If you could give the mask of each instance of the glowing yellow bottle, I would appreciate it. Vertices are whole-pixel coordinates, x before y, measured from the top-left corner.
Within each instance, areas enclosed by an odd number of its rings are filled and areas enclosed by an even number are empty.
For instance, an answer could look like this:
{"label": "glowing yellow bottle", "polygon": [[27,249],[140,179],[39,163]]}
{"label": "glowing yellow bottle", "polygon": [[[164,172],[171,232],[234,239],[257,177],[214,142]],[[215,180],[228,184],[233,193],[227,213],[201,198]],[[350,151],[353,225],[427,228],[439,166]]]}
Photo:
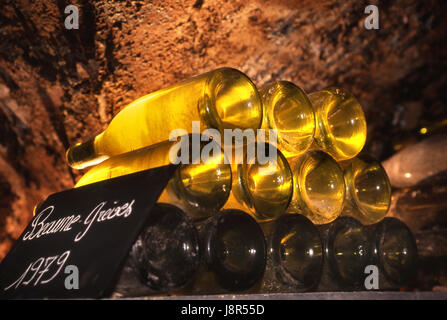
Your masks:
{"label": "glowing yellow bottle", "polygon": [[316,119],[315,141],[319,148],[328,153],[337,161],[350,159],[356,156],[362,149],[365,143],[367,133],[365,117],[361,106],[354,96],[342,89],[338,88],[329,88],[317,92],[311,93],[308,96],[313,106]]}
{"label": "glowing yellow bottle", "polygon": [[314,139],[315,125],[315,115],[311,104],[307,96],[302,89],[290,82],[286,81],[277,81],[267,85],[260,90],[261,97],[264,109],[264,116],[262,128],[266,130],[271,129],[276,129],[277,141],[277,145],[286,158],[304,153],[311,145]]}
{"label": "glowing yellow bottle", "polygon": [[[218,212],[228,199],[231,188],[231,166],[224,161],[225,156],[223,150],[217,154],[212,153],[210,158],[205,162],[201,161],[197,164],[193,164],[196,160],[200,160],[200,154],[191,154],[188,164],[180,164],[167,186],[158,200],[159,203],[167,203],[175,205],[184,210],[191,218],[196,219],[206,218]],[[171,164],[173,159],[169,158],[174,154],[171,150],[175,150],[176,142],[167,141],[149,147],[112,157],[89,170],[78,182],[74,187],[80,187],[84,185],[128,174],[153,168]],[[189,139],[182,139],[182,143],[192,141],[190,134]],[[205,145],[218,144],[214,140]],[[205,144],[201,144],[202,151]],[[219,144],[217,147],[221,150]]]}
{"label": "glowing yellow bottle", "polygon": [[346,187],[346,201],[342,215],[352,216],[364,224],[367,225],[376,223],[383,219],[387,213],[390,206],[391,198],[391,189],[390,182],[386,173],[381,164],[371,157],[365,155],[361,155],[345,162],[341,164],[344,169],[344,175]]}
{"label": "glowing yellow bottle", "polygon": [[[226,209],[237,209],[249,212],[257,221],[269,221],[284,213],[288,206],[292,197],[293,192],[292,173],[286,159],[279,150],[272,145],[264,142],[259,142],[255,144],[256,152],[255,158],[251,161],[247,161],[246,154],[247,146],[244,146],[244,162],[240,164],[232,164],[232,191],[228,200],[224,207]],[[276,153],[276,157],[272,157],[268,162],[263,164],[258,157],[258,148],[264,149],[264,154],[272,155]]]}
{"label": "glowing yellow bottle", "polygon": [[68,150],[67,159],[70,166],[79,169],[96,164],[112,156],[127,152],[168,140],[172,130],[179,129],[192,133],[192,121],[200,121],[202,128],[216,128],[222,133],[225,128],[256,129],[261,126],[262,118],[262,106],[258,91],[250,79],[244,74],[237,70],[229,68],[222,68],[201,75],[164,89],[154,92],[136,100],[120,111],[112,120],[107,129],[89,141],[75,145]]}
{"label": "glowing yellow bottle", "polygon": [[343,208],[345,196],[345,185],[343,176],[343,172],[339,165],[332,157],[320,150],[309,150],[303,155],[288,159],[289,164],[293,174],[293,183],[294,187],[292,200],[287,211],[301,213],[311,220],[315,224],[326,224],[331,222],[337,218],[341,213]]}

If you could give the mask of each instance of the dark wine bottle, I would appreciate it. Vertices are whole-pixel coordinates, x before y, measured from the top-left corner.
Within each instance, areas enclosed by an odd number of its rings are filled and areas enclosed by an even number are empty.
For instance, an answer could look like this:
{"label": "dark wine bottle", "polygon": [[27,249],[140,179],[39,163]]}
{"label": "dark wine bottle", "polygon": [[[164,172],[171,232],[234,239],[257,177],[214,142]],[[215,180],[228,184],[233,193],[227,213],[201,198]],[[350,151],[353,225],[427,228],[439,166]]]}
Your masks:
{"label": "dark wine bottle", "polygon": [[374,264],[378,265],[380,271],[379,282],[379,289],[383,290],[392,289],[398,289],[402,287],[416,285],[417,277],[418,253],[416,242],[410,230],[405,223],[395,218],[388,217],[384,219],[379,223],[368,228],[372,236],[372,240],[374,256]]}
{"label": "dark wine bottle", "polygon": [[172,293],[187,285],[194,277],[199,265],[200,260],[199,239],[197,230],[187,215],[180,209],[169,204],[157,203],[150,213],[144,228],[138,237],[130,251],[115,289],[114,296],[139,296],[157,293]]}
{"label": "dark wine bottle", "polygon": [[261,226],[265,230],[267,237],[268,254],[267,257],[267,265],[262,287],[262,292],[298,292],[309,291],[313,289],[318,285],[321,274],[323,263],[323,244],[318,230],[309,219],[302,215],[298,214],[284,214],[275,221],[266,223]]}
{"label": "dark wine bottle", "polygon": [[373,262],[372,255],[372,248],[370,239],[366,228],[357,220],[351,217],[340,217],[336,220],[328,225],[323,225],[319,227],[321,235],[323,239],[325,261],[321,280],[318,289],[319,291],[358,290],[364,289],[365,273],[365,268]]}
{"label": "dark wine bottle", "polygon": [[247,213],[243,211],[235,209],[221,210],[218,214],[204,221],[198,225],[201,242],[201,247],[202,265],[192,286],[189,293],[198,294],[203,294],[233,292],[240,292],[251,288],[260,282],[264,272],[266,263],[266,245],[264,236],[262,231],[256,220]]}

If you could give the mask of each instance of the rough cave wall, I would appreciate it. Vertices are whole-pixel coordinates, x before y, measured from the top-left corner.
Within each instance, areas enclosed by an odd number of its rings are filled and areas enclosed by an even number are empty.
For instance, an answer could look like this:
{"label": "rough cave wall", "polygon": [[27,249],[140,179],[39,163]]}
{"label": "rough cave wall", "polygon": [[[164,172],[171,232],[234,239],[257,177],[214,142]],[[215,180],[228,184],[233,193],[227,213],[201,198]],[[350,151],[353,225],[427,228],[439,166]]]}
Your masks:
{"label": "rough cave wall", "polygon": [[[50,194],[71,187],[80,173],[69,169],[64,160],[64,153],[68,146],[102,130],[114,114],[135,98],[194,75],[222,66],[235,67],[248,74],[258,86],[275,79],[291,80],[308,91],[336,84],[341,85],[356,95],[364,107],[369,126],[366,150],[381,160],[393,154],[393,145],[417,128],[446,117],[446,36],[447,25],[445,1],[359,1],[355,0],[333,1],[324,0],[228,1],[206,0],[111,1],[75,0],[41,1],[22,0],[1,2],[0,11],[0,260],[31,218],[34,204]],[[65,30],[64,25],[64,9],[69,3],[78,6],[80,13],[79,30]],[[369,4],[377,4],[380,11],[380,30],[364,29],[365,8]]]}

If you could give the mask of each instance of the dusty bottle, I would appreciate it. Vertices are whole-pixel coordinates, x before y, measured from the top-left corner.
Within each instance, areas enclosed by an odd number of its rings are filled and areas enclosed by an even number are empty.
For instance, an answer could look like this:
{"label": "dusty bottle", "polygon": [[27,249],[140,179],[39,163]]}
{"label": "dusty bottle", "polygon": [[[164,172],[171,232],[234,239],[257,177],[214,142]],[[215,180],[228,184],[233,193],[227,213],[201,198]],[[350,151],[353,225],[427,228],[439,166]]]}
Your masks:
{"label": "dusty bottle", "polygon": [[391,201],[391,187],[389,179],[385,171],[378,161],[367,155],[362,155],[356,157],[341,164],[344,169],[344,176],[346,188],[346,200],[342,214],[352,216],[364,224],[367,225],[376,223],[385,217],[389,209]]}
{"label": "dusty bottle", "polygon": [[364,289],[365,273],[365,268],[373,262],[373,252],[369,234],[364,226],[357,220],[351,217],[341,217],[330,224],[319,226],[320,232],[323,239],[325,259],[322,276],[319,287],[319,291],[358,290]]}
{"label": "dusty bottle", "polygon": [[[252,144],[254,153],[253,159],[246,158],[245,153],[243,163],[231,165],[232,171],[232,190],[227,202],[224,206],[225,209],[238,209],[249,212],[257,221],[266,221],[271,220],[284,213],[290,202],[293,193],[292,174],[287,161],[281,152],[271,144],[259,141]],[[258,152],[264,150],[263,155],[268,155],[268,162],[261,161]],[[244,152],[248,150],[247,146],[244,146]]]}
{"label": "dusty bottle", "polygon": [[206,220],[198,225],[201,243],[202,267],[198,272],[195,280],[192,284],[190,293],[199,293],[203,294],[229,292],[238,292],[248,290],[260,282],[264,272],[266,261],[266,247],[264,235],[258,223],[248,214],[242,211],[230,209],[228,210],[223,210],[216,215]]}
{"label": "dusty bottle", "polygon": [[304,216],[299,214],[284,214],[272,222],[263,223],[262,227],[267,237],[267,246],[268,250],[267,265],[263,281],[262,292],[300,292],[315,289],[319,282],[322,270],[323,262],[323,247],[321,238],[317,227],[308,219]]}
{"label": "dusty bottle", "polygon": [[307,217],[315,224],[326,224],[335,220],[342,213],[345,196],[345,185],[343,176],[343,172],[338,163],[330,156],[324,152],[319,150],[309,150],[303,155],[288,159],[289,164],[293,174],[293,196],[287,212],[299,212]]}
{"label": "dusty bottle", "polygon": [[[231,167],[225,160],[225,155],[218,143],[212,140],[208,142],[201,141],[201,135],[190,135],[183,137],[180,142],[168,141],[127,153],[112,157],[89,170],[77,183],[74,187],[80,187],[84,185],[140,171],[171,164],[176,157],[181,160],[182,152],[186,154],[185,163],[181,163],[161,195],[158,201],[172,204],[178,206],[194,219],[202,219],[218,212],[226,202],[230,194],[232,181],[231,172]],[[217,152],[211,152],[206,155],[202,152],[206,146],[213,147]],[[193,152],[193,144],[199,144],[198,152]]]}
{"label": "dusty bottle", "polygon": [[377,224],[369,227],[369,231],[372,235],[372,240],[374,256],[374,264],[378,265],[380,270],[379,285],[379,289],[396,289],[401,287],[415,285],[417,281],[418,252],[415,240],[410,230],[403,222],[395,218],[389,218],[387,217]]}
{"label": "dusty bottle", "polygon": [[311,93],[308,96],[314,109],[316,120],[315,141],[318,147],[331,155],[334,159],[338,161],[350,159],[356,156],[362,149],[365,143],[367,133],[366,124],[366,120],[361,106],[354,96],[341,88],[330,88]]}
{"label": "dusty bottle", "polygon": [[432,136],[418,143],[405,148],[386,160],[382,162],[382,164],[389,176],[392,187],[403,188],[414,187],[420,185],[429,185],[438,184],[440,180],[445,180],[447,168],[447,161],[445,161],[447,154],[447,149],[445,148],[447,141],[447,134],[441,134]]}
{"label": "dusty bottle", "polygon": [[445,212],[447,212],[447,176],[443,179],[436,182],[438,183],[431,185],[422,185],[414,187],[393,190],[390,208],[388,216],[397,218],[404,222],[412,230],[416,232],[424,230],[428,231],[433,230],[441,231],[442,229],[438,229],[439,221],[443,221],[445,217]]}
{"label": "dusty bottle", "polygon": [[311,145],[314,139],[315,125],[315,115],[311,104],[307,96],[302,89],[290,82],[286,81],[278,81],[268,84],[260,90],[261,97],[264,109],[264,117],[262,127],[265,130],[272,129],[276,130],[277,140],[277,145],[286,158],[304,153]]}
{"label": "dusty bottle", "polygon": [[114,290],[114,296],[139,296],[158,293],[172,293],[179,290],[192,281],[200,263],[200,253],[198,232],[187,215],[173,205],[159,203],[151,210],[144,228],[135,242],[126,261]]}
{"label": "dusty bottle", "polygon": [[186,130],[188,133],[192,133],[192,121],[200,121],[203,128],[211,128],[218,129],[222,134],[224,129],[231,129],[235,128],[256,130],[261,126],[263,110],[258,91],[250,79],[244,74],[237,70],[229,68],[221,68],[195,77],[172,86],[152,93],[138,99],[131,103],[119,112],[112,120],[105,131],[88,141],[74,145],[67,152],[67,159],[70,166],[79,169],[99,163],[109,157],[141,148],[157,143],[168,140],[171,132],[176,129]]}

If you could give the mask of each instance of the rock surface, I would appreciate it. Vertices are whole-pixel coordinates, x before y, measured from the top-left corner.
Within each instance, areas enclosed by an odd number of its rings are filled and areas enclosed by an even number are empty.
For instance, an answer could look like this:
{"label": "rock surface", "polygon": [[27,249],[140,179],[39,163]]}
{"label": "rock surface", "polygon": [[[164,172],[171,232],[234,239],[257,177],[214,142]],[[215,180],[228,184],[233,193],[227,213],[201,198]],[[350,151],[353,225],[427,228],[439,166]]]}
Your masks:
{"label": "rock surface", "polygon": [[[246,73],[260,86],[273,79],[291,80],[308,91],[338,84],[351,91],[364,106],[368,122],[368,141],[364,149],[383,161],[404,143],[412,139],[414,131],[447,117],[447,75],[444,71],[447,52],[446,38],[447,22],[445,15],[447,3],[442,1],[379,1],[277,0],[273,1],[161,0],[152,1],[68,0],[49,1],[5,0],[0,3],[0,258],[1,260],[31,218],[34,205],[49,194],[71,187],[80,173],[69,169],[65,162],[64,153],[68,146],[102,130],[113,116],[128,103],[143,95],[181,80],[221,66],[235,67]],[[368,30],[364,28],[365,8],[369,4],[378,4],[380,15],[380,30]],[[75,4],[80,12],[79,30],[64,29],[65,6]]]}

